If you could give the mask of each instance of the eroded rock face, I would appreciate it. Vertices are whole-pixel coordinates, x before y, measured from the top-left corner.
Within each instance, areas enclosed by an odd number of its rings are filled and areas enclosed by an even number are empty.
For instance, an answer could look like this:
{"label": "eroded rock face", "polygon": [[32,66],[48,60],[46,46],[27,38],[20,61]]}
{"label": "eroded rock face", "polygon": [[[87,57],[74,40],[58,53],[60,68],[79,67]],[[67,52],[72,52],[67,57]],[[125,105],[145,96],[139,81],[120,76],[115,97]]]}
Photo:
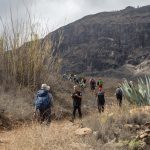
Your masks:
{"label": "eroded rock face", "polygon": [[53,59],[54,64],[59,66],[62,73],[69,72],[76,72],[78,73],[96,71],[102,71],[110,69],[116,69],[126,64],[130,64],[134,66],[141,64],[145,60],[149,60],[150,58],[150,6],[144,6],[146,7],[136,8],[128,7],[124,10],[111,12],[106,12],[93,15],[87,16],[79,20],[61,28],[51,33],[44,38],[52,41],[52,49],[51,54],[54,60]]}

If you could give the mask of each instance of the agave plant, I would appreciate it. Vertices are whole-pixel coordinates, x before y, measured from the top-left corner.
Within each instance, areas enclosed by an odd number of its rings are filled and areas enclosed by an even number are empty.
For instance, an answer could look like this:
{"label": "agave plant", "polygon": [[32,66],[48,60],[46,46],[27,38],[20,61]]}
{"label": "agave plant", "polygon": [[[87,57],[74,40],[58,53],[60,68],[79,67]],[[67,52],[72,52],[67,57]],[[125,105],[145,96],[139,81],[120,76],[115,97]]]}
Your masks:
{"label": "agave plant", "polygon": [[144,105],[150,105],[150,77],[146,76],[145,75],[145,79],[139,78],[137,82],[137,84],[135,84],[131,83],[126,80],[123,82],[122,87],[124,94],[126,98],[131,104],[135,104],[139,106]]}

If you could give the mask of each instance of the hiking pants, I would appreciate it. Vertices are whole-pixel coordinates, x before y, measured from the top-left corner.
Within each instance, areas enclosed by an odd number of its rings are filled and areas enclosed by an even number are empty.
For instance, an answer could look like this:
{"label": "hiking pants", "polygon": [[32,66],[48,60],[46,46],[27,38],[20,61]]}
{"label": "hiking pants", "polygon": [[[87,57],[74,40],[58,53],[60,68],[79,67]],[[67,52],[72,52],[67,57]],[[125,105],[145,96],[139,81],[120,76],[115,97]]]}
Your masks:
{"label": "hiking pants", "polygon": [[98,105],[98,109],[99,113],[104,112],[104,105]]}
{"label": "hiking pants", "polygon": [[73,109],[73,119],[75,119],[76,115],[76,110],[78,110],[79,116],[79,118],[82,118],[81,106],[74,106]]}
{"label": "hiking pants", "polygon": [[91,90],[95,90],[95,87],[97,86],[93,85],[90,85]]}
{"label": "hiking pants", "polygon": [[98,109],[99,113],[104,112],[105,100],[106,99],[99,99],[99,97],[97,101]]}
{"label": "hiking pants", "polygon": [[119,106],[121,107],[122,105],[122,95],[116,95],[117,101]]}
{"label": "hiking pants", "polygon": [[50,108],[42,111],[40,111],[40,119],[41,123],[45,121],[48,123],[52,122],[51,121],[51,109]]}

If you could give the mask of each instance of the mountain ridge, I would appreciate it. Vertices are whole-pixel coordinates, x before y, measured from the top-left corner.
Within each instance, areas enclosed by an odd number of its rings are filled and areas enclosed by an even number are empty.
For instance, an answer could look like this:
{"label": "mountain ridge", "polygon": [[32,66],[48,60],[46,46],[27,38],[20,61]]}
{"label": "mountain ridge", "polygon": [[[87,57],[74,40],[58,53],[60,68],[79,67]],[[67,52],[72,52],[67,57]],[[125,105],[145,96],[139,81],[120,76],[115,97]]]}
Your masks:
{"label": "mountain ridge", "polygon": [[[72,72],[78,73],[99,71],[103,71],[109,69],[117,69],[123,66],[123,65],[130,64],[134,66],[139,65],[145,60],[149,60],[150,56],[149,54],[150,46],[150,5],[138,8],[128,7],[122,10],[109,12],[102,12],[97,14],[91,15],[86,16],[74,22],[60,28],[48,34],[43,40],[48,42],[52,44],[52,49],[50,50],[52,58],[49,65],[54,67],[59,65],[59,70],[61,73]],[[53,62],[53,64],[51,65],[50,64]]]}

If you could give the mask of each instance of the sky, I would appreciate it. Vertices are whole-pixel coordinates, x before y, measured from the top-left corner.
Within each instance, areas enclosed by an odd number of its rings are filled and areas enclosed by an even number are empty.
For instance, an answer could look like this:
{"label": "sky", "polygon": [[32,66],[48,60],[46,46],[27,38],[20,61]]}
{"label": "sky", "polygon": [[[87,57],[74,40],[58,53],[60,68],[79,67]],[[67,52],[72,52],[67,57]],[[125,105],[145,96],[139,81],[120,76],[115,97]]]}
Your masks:
{"label": "sky", "polygon": [[150,0],[0,0],[0,31],[3,31],[2,21],[4,25],[5,23],[10,24],[10,18],[11,14],[14,21],[15,22],[23,21],[30,17],[32,21],[33,21],[35,25],[41,28],[46,28],[47,31],[50,32],[58,28],[74,21],[83,17],[84,16],[101,12],[106,11],[120,10],[126,8],[124,7],[131,6],[135,7],[139,6],[150,5]]}

